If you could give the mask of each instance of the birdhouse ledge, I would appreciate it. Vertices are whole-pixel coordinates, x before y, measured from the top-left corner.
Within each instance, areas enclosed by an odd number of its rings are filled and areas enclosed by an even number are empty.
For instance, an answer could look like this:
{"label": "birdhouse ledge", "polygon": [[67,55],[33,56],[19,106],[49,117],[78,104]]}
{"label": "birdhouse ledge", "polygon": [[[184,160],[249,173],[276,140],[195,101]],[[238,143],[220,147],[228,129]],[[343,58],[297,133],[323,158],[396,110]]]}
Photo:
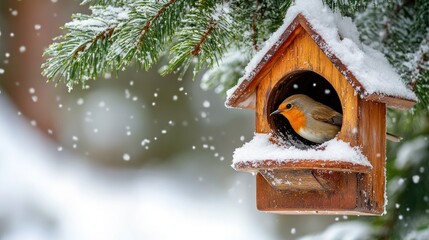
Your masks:
{"label": "birdhouse ledge", "polygon": [[328,193],[337,190],[341,185],[340,183],[343,175],[351,173],[371,173],[372,166],[368,160],[357,147],[352,147],[347,143],[337,139],[333,139],[315,148],[311,148],[306,150],[299,149],[293,146],[287,146],[271,143],[271,134],[255,134],[254,138],[240,148],[236,149],[233,156],[233,168],[239,171],[255,173],[259,173],[274,189],[281,190],[286,190],[290,192],[299,191],[315,191]]}
{"label": "birdhouse ledge", "polygon": [[332,171],[355,172],[367,173],[371,171],[372,167],[370,163],[358,147],[352,147],[347,143],[337,139],[333,139],[324,143],[316,148],[310,148],[305,150],[299,149],[293,146],[285,146],[271,143],[271,134],[265,134],[255,133],[254,137],[251,141],[236,149],[233,156],[233,162],[232,167],[238,171],[251,172],[257,172],[262,169],[278,169],[282,168],[301,169],[308,169],[308,168],[329,170]]}

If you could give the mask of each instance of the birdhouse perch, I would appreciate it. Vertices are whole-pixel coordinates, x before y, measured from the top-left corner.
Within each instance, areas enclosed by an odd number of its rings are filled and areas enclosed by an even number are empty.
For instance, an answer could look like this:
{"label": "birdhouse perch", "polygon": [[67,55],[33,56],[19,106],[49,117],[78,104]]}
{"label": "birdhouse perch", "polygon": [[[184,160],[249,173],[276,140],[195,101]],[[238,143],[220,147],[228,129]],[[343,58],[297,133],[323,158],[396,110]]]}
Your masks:
{"label": "birdhouse perch", "polygon": [[[254,109],[256,113],[256,127],[254,139],[234,152],[233,166],[236,170],[256,173],[257,199],[258,210],[280,213],[297,214],[307,213],[353,215],[380,215],[384,212],[385,192],[386,107],[400,108],[404,109],[412,107],[416,102],[416,96],[405,85],[380,54],[356,41],[354,37],[338,30],[337,25],[348,26],[351,32],[357,30],[351,21],[337,16],[324,6],[314,10],[306,5],[305,1],[298,1],[297,5],[290,7],[283,25],[268,41],[267,45],[252,59],[237,86],[230,91],[226,103],[229,107]],[[338,133],[334,139],[321,143],[311,142],[296,133],[287,119],[280,115],[269,116],[286,98],[297,94],[304,94],[342,114],[342,124]],[[324,9],[324,15],[320,13],[320,9]]]}

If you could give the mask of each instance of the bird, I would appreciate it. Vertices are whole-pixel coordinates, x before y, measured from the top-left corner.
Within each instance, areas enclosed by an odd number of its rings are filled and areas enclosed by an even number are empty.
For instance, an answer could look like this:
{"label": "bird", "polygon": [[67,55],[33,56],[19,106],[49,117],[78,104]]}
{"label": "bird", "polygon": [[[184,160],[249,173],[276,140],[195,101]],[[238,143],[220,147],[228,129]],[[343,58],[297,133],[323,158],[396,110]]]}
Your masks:
{"label": "bird", "polygon": [[[343,115],[330,107],[316,101],[310,97],[304,94],[295,94],[288,97],[279,105],[278,109],[272,112],[270,116],[280,114],[287,118],[292,128],[297,134],[305,139],[318,144],[323,143],[336,137],[342,126]],[[395,142],[399,142],[400,138],[387,132],[387,139]]]}
{"label": "bird", "polygon": [[287,118],[293,130],[301,137],[315,143],[322,143],[334,138],[341,129],[342,121],[342,114],[323,104],[314,100],[309,96],[302,94],[296,94],[286,98],[279,106],[277,110],[273,111],[270,115],[280,114]]}

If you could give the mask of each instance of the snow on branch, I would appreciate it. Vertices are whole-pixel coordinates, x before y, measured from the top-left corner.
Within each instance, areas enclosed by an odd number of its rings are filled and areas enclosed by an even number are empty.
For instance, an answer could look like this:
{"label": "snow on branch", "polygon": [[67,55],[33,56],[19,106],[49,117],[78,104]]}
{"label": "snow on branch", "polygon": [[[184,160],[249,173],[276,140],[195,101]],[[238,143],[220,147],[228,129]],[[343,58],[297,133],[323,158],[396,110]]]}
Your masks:
{"label": "snow on branch", "polygon": [[[141,0],[131,2],[121,7],[97,5],[89,7],[93,13],[89,15],[81,14],[72,15],[73,20],[64,26],[68,33],[54,39],[54,43],[43,53],[49,58],[42,66],[44,75],[49,79],[64,80],[71,91],[75,84],[82,83],[83,88],[87,79],[93,79],[107,72],[118,71],[134,60],[142,65],[147,69],[155,63],[165,48],[165,43],[170,40],[180,22],[180,16],[186,4],[184,0],[145,1]],[[120,1],[124,3],[128,1]]]}
{"label": "snow on branch", "polygon": [[407,84],[418,96],[419,102],[415,107],[423,112],[427,112],[427,104],[429,104],[429,66],[428,62],[429,56],[429,50],[428,46],[429,40],[429,30],[428,26],[429,12],[429,1],[404,1],[408,3],[406,4],[402,1],[380,1],[376,5],[370,4],[364,12],[357,14],[355,21],[361,34],[361,40],[365,43],[373,47],[382,52]]}
{"label": "snow on branch", "polygon": [[81,82],[84,87],[86,80],[97,77],[102,72],[109,71],[113,68],[114,62],[107,62],[104,57],[108,53],[111,42],[110,40],[113,33],[119,22],[127,19],[128,15],[129,9],[125,7],[99,6],[90,7],[92,15],[78,14],[73,16],[73,21],[63,27],[69,31],[66,35],[58,37],[53,40],[56,42],[48,47],[44,54],[49,56],[46,63],[42,65],[43,70],[42,74],[50,79],[57,78],[57,80],[65,78],[70,91],[75,83]]}
{"label": "snow on branch", "polygon": [[121,6],[125,4],[130,2],[130,0],[82,0],[81,5],[89,4],[98,5],[104,5],[117,6]]}
{"label": "snow on branch", "polygon": [[125,67],[133,61],[137,62],[146,70],[152,67],[159,59],[165,50],[172,37],[176,32],[181,20],[183,12],[186,6],[186,1],[182,0],[165,0],[163,1],[151,1],[150,4],[145,1],[137,1],[130,5],[131,9],[129,15],[129,20],[119,25],[112,38],[113,42],[109,53],[107,59],[112,60],[119,58],[119,63],[116,69],[121,69]]}
{"label": "snow on branch", "polygon": [[[170,73],[178,69],[181,71],[181,77],[192,63],[195,63],[194,76],[204,67],[210,67],[219,63],[220,58],[224,53],[226,49],[225,42],[229,42],[233,35],[231,31],[232,27],[232,23],[230,15],[231,11],[228,1],[223,3],[218,3],[213,5],[205,3],[197,3],[188,13],[183,19],[183,26],[177,35],[177,41],[170,50],[171,59],[168,66],[163,73],[165,74]],[[208,4],[204,7],[199,5]],[[205,12],[200,10],[205,8]]]}

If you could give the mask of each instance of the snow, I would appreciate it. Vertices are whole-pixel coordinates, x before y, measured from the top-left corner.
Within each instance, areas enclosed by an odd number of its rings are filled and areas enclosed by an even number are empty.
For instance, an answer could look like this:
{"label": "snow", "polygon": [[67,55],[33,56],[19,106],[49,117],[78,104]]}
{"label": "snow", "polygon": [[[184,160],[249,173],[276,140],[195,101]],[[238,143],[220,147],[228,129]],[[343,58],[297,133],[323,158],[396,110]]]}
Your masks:
{"label": "snow", "polygon": [[359,240],[372,239],[373,231],[369,225],[365,223],[356,221],[352,221],[348,222],[335,223],[328,227],[325,231],[321,233],[316,235],[306,236],[298,239],[301,240],[330,240],[334,239],[351,240]]}
{"label": "snow", "polygon": [[[234,85],[234,77],[230,76],[240,76],[244,73],[242,68],[246,65],[248,57],[248,53],[243,52],[235,49],[230,49],[224,56],[221,60],[220,64],[206,71],[202,77],[200,86],[203,90],[207,90],[213,87],[215,92],[219,94],[227,91],[228,86]],[[214,78],[217,81],[213,81]]]}
{"label": "snow", "polygon": [[398,169],[403,170],[408,168],[412,166],[413,165],[418,164],[423,160],[427,150],[426,149],[428,136],[420,136],[413,140],[409,141],[408,141],[401,146],[398,151],[396,160],[395,161],[394,166]]}
{"label": "snow", "polygon": [[372,166],[367,159],[357,147],[352,147],[347,143],[335,138],[324,143],[318,147],[305,150],[299,149],[293,146],[282,146],[274,144],[270,141],[270,134],[265,134],[255,133],[254,138],[249,142],[244,144],[241,148],[237,148],[234,152],[233,157],[233,165],[240,162],[246,162],[251,161],[255,162],[267,160],[282,161],[280,162],[289,161],[294,161],[314,159],[314,160],[337,161],[349,162],[354,164],[358,164],[368,166]]}
{"label": "snow", "polygon": [[100,20],[91,19],[87,19],[85,20],[74,20],[71,22],[65,24],[65,27],[69,29],[84,29],[96,32],[98,33],[99,32],[105,31],[105,29],[109,26],[105,24],[105,22],[100,19]]}
{"label": "snow", "polygon": [[256,98],[256,94],[254,91],[247,99],[239,103],[239,107],[246,108],[252,108],[252,106],[256,106],[257,99]]}
{"label": "snow", "polygon": [[26,239],[45,240],[86,240],[101,239],[105,240],[130,239],[274,239],[274,236],[268,236],[258,221],[265,216],[253,217],[254,212],[248,211],[253,207],[243,208],[231,203],[231,199],[218,199],[219,191],[210,190],[213,194],[202,193],[207,186],[191,188],[197,192],[183,191],[189,188],[189,182],[184,181],[181,171],[164,171],[156,169],[112,171],[107,169],[101,169],[85,164],[86,160],[72,154],[65,149],[59,153],[56,146],[39,135],[22,116],[18,116],[15,109],[11,108],[4,95],[0,95],[0,192],[1,199],[0,214],[2,221],[8,224],[2,225],[1,239],[10,240]]}
{"label": "snow", "polygon": [[23,45],[19,47],[19,51],[20,53],[24,53],[26,50],[26,46]]}
{"label": "snow", "polygon": [[425,56],[429,51],[429,30],[426,35],[423,38],[421,42],[419,47],[416,52],[406,54],[409,60],[402,63],[407,68],[408,68],[409,73],[410,71],[414,80],[414,81],[419,78],[421,73],[421,69],[429,69],[429,61],[425,60]]}
{"label": "snow", "polygon": [[100,33],[104,31],[108,28],[117,25],[120,20],[126,20],[130,11],[127,7],[117,7],[109,6],[105,8],[103,7],[94,6],[90,8],[92,12],[92,16],[94,16],[94,19],[75,19],[70,22],[65,24],[65,27],[69,29],[84,29],[87,31],[91,31],[96,33]]}
{"label": "snow", "polygon": [[223,18],[226,18],[227,21],[231,21],[231,20],[227,18],[229,18],[228,14],[230,14],[231,10],[229,4],[229,2],[222,2],[224,3],[220,3],[216,4],[214,13],[212,15],[212,19],[216,22],[220,21],[222,17]]}
{"label": "snow", "polygon": [[[383,54],[365,45],[359,41],[359,34],[357,29],[351,18],[343,17],[338,13],[333,12],[319,0],[309,0],[307,1],[295,1],[295,5],[290,7],[285,17],[283,25],[267,40],[264,46],[251,60],[245,68],[245,74],[238,81],[237,85],[227,92],[227,102],[237,92],[237,88],[245,81],[251,81],[262,67],[260,63],[271,57],[268,53],[271,48],[277,49],[282,43],[281,35],[283,34],[298,14],[302,14],[310,24],[313,30],[319,34],[326,42],[326,46],[322,46],[322,50],[328,55],[334,54],[347,68],[364,87],[365,92],[360,92],[362,96],[373,94],[386,95],[413,100],[417,100],[416,95],[409,89],[406,86],[400,77],[390,65]],[[312,38],[317,41],[318,36],[314,35]]]}
{"label": "snow", "polygon": [[129,161],[130,159],[130,155],[128,153],[124,153],[123,156],[123,160],[125,161]]}
{"label": "snow", "polygon": [[413,175],[412,177],[413,183],[418,184],[420,180],[420,176],[418,175]]}
{"label": "snow", "polygon": [[425,240],[429,239],[429,228],[425,228],[425,229],[418,230],[414,230],[409,233],[405,236],[404,240]]}
{"label": "snow", "polygon": [[210,101],[206,100],[204,100],[203,105],[204,108],[209,108],[210,106]]}

